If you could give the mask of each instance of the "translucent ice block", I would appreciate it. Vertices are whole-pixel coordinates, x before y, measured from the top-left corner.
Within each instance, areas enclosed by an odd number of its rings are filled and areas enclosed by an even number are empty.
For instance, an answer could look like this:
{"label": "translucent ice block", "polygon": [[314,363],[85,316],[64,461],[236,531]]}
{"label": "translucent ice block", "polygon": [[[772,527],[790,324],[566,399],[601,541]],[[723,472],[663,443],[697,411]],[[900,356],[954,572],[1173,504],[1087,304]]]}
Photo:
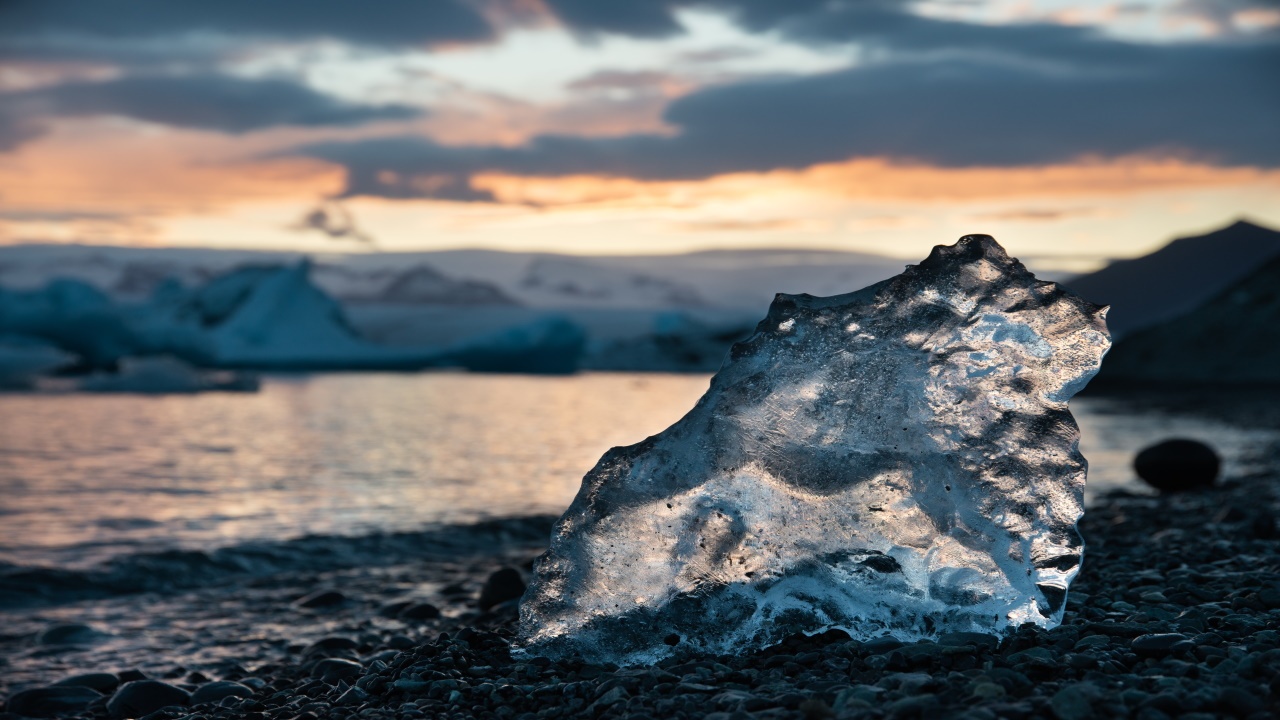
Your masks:
{"label": "translucent ice block", "polygon": [[1067,402],[1096,372],[1110,343],[1102,309],[1053,283],[1039,281],[988,236],[975,235],[935,251],[900,275],[846,296],[779,295],[752,337],[735,346],[707,392],[685,417],[654,438],[604,454],[557,525],[521,608],[520,652],[624,663],[646,662],[674,652],[736,653],[774,644],[788,635],[837,628],[863,639],[884,635],[910,640],[958,630],[997,633],[1026,622],[1048,627],[1060,622],[1066,591],[1082,560],[1079,520],[1086,469]]}

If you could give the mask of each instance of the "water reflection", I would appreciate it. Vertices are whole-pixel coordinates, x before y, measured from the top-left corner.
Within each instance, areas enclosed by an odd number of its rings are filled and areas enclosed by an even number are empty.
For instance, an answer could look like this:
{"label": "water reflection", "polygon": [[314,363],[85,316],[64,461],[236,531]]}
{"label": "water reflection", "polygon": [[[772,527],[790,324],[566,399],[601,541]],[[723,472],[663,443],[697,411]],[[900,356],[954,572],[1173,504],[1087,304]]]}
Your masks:
{"label": "water reflection", "polygon": [[706,388],[707,376],[584,375],[568,378],[442,374],[335,375],[268,381],[257,395],[139,396],[6,396],[0,399],[0,485],[6,515],[0,529],[0,558],[13,562],[80,566],[163,539],[189,547],[213,547],[253,538],[418,529],[423,523],[465,521],[487,516],[559,512],[571,501],[582,475],[608,447],[636,442],[674,422]]}
{"label": "water reflection", "polygon": [[[209,548],[255,539],[418,529],[427,523],[468,521],[488,516],[559,513],[573,497],[582,476],[608,447],[633,443],[668,426],[689,409],[707,387],[708,376],[588,374],[566,378],[435,373],[415,375],[339,375],[268,379],[259,395],[221,394],[170,396],[0,396],[0,559],[15,563],[85,566],[115,554],[172,545]],[[1082,449],[1090,461],[1090,491],[1135,485],[1129,465],[1134,450],[1171,434],[1205,438],[1224,452],[1231,473],[1248,448],[1276,437],[1269,431],[1245,431],[1198,418],[1129,411],[1118,402],[1088,398],[1072,402],[1084,433]]]}

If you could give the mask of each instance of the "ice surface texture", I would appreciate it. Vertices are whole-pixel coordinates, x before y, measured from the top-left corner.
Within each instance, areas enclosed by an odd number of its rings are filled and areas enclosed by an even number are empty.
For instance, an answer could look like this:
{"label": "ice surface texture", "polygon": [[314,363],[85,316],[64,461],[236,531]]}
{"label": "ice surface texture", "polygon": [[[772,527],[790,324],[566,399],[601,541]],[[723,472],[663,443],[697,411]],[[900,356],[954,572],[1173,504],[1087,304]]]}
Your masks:
{"label": "ice surface texture", "polygon": [[1110,343],[1102,309],[1053,283],[1039,281],[989,237],[976,234],[935,250],[921,264],[861,291],[840,296],[778,295],[753,336],[737,344],[695,408],[669,429],[638,444],[609,451],[585,478],[578,495],[558,523],[522,605],[519,645],[524,653],[625,663],[647,662],[673,652],[735,653],[772,644],[791,634],[837,628],[863,639],[889,634],[905,641],[957,630],[996,633],[1027,622],[1049,627],[1060,622],[1067,588],[1082,562],[1082,541],[1077,530],[1087,469],[1067,400],[1095,374]]}

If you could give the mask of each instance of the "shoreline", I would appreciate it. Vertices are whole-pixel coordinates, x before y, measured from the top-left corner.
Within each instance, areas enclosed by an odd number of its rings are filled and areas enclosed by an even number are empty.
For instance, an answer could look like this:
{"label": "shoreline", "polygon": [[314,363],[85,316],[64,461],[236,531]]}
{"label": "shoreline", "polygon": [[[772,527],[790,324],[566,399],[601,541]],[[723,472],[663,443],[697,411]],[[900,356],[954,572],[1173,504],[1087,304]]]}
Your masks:
{"label": "shoreline", "polygon": [[[139,672],[182,690],[196,690],[210,681],[229,681],[245,688],[214,703],[172,708],[152,717],[159,718],[459,718],[622,717],[807,718],[850,717],[1140,717],[1146,720],[1232,716],[1263,720],[1280,707],[1280,545],[1275,522],[1280,510],[1280,475],[1273,464],[1267,472],[1230,480],[1207,492],[1162,497],[1117,493],[1103,496],[1080,523],[1086,539],[1085,563],[1069,594],[1064,624],[1051,631],[1022,627],[1005,639],[967,634],[907,646],[888,640],[856,643],[837,630],[740,657],[673,659],[643,669],[512,659],[508,650],[516,615],[513,601],[483,613],[474,604],[486,577],[501,566],[527,564],[539,548],[517,542],[499,553],[327,573],[274,576],[196,591],[184,599],[191,606],[205,602],[207,615],[188,618],[165,630],[137,626],[155,638],[150,660],[138,667],[111,666],[108,647],[63,653],[12,631],[4,640],[7,691],[46,684],[77,672]],[[199,652],[201,623],[257,624],[258,630],[215,652]],[[95,605],[119,604],[114,613],[162,613],[181,598],[152,593]],[[342,598],[329,607],[299,607],[286,599],[323,586],[340,590]],[[84,604],[35,610],[33,621],[67,621]],[[193,636],[181,663],[162,646],[167,633]],[[106,694],[91,700],[79,718],[109,718]],[[415,600],[442,612],[418,606],[419,620],[403,616]],[[138,656],[137,647],[116,657]]]}

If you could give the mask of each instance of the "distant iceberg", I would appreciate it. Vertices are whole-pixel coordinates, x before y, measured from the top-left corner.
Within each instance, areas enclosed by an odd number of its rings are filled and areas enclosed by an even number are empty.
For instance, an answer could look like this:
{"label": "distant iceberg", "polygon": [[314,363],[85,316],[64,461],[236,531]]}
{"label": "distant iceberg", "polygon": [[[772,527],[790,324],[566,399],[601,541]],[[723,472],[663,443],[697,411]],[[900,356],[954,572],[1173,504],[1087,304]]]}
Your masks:
{"label": "distant iceberg", "polygon": [[30,389],[34,388],[39,377],[56,370],[74,364],[76,360],[75,356],[61,350],[55,346],[39,339],[15,335],[0,336],[0,390]]}
{"label": "distant iceberg", "polygon": [[576,371],[587,340],[583,329],[558,315],[450,346],[389,346],[368,341],[350,324],[341,305],[312,282],[309,260],[286,266],[247,266],[219,275],[198,288],[186,289],[177,279],[160,283],[144,303],[120,304],[87,283],[76,280],[55,280],[39,290],[0,291],[0,332],[32,338],[68,355],[81,370],[105,373],[84,388],[121,386],[130,382],[120,364],[130,358],[169,356],[168,364],[130,366],[129,373],[162,386],[186,387],[173,363],[179,360],[196,368],[236,370],[319,371],[372,370],[416,370],[449,366],[489,372],[563,373]]}
{"label": "distant iceberg", "polygon": [[82,281],[61,279],[52,281],[42,289],[27,291],[12,291],[0,289],[0,334],[20,335],[41,340],[77,357],[80,363],[89,368],[111,368],[122,358],[139,353],[142,349],[137,335],[130,326],[121,310],[111,299],[91,285]]}
{"label": "distant iceberg", "polygon": [[295,370],[414,369],[434,366],[436,351],[385,347],[364,340],[349,324],[339,304],[309,281],[310,262],[304,261],[287,267],[251,266],[220,276],[176,304],[152,302],[136,324],[150,351],[169,351],[202,367]]}
{"label": "distant iceberg", "polygon": [[470,371],[500,373],[570,374],[578,370],[586,347],[587,336],[580,326],[563,317],[553,315],[523,326],[519,326],[462,343],[441,353],[438,360],[439,365],[464,368]]}
{"label": "distant iceberg", "polygon": [[250,373],[234,371],[202,370],[171,356],[158,356],[142,358],[128,358],[121,361],[119,371],[114,373],[95,373],[80,379],[72,388],[87,392],[110,393],[163,394],[197,393],[213,391],[236,392],[256,392],[260,386],[257,376]]}
{"label": "distant iceberg", "polygon": [[655,315],[649,332],[600,343],[585,361],[585,367],[595,370],[616,371],[683,372],[713,372],[720,367],[733,343],[750,336],[754,325],[745,323],[711,324],[697,319],[684,312],[670,311]]}

